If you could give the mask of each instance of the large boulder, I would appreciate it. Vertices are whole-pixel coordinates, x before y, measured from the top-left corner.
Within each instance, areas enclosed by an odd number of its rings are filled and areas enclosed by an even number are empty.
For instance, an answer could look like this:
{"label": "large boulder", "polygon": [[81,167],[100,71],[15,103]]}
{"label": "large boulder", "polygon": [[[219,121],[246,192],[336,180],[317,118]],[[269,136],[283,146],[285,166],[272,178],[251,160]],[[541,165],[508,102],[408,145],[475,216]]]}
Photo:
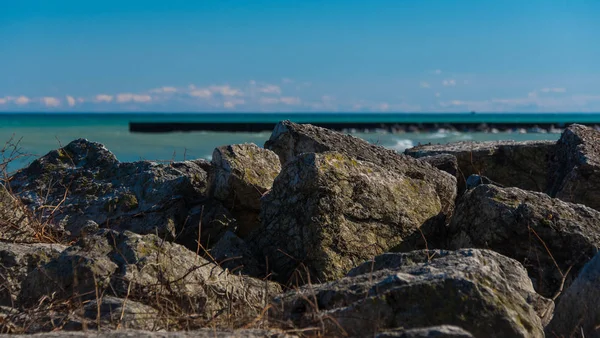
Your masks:
{"label": "large boulder", "polygon": [[406,253],[384,254],[352,270],[347,277],[329,283],[307,285],[274,298],[272,315],[283,320],[289,320],[299,328],[312,329],[323,336],[349,335],[365,337],[374,335],[379,332],[400,327],[408,329],[439,325],[451,325],[460,327],[477,337],[544,337],[542,318],[552,314],[553,302],[536,294],[524,268],[516,261],[489,250],[465,249],[457,251],[423,250]]}
{"label": "large boulder", "polygon": [[380,333],[375,336],[375,338],[475,338],[472,334],[458,327],[449,325],[440,325],[442,326],[437,326],[421,328],[392,330]]}
{"label": "large boulder", "polygon": [[592,337],[599,337],[598,326],[600,323],[600,308],[599,304],[600,296],[600,252],[594,256],[594,257],[583,269],[573,284],[569,287],[561,298],[557,305],[553,319],[546,328],[546,333],[548,337],[571,337],[575,336]]}
{"label": "large boulder", "polygon": [[404,239],[416,234],[421,226],[430,223],[444,227],[439,221],[439,215],[444,213],[443,206],[452,203],[436,191],[436,185],[421,176],[413,176],[385,168],[370,162],[358,160],[338,152],[308,153],[300,155],[286,165],[275,181],[272,190],[263,197],[261,216],[264,225],[255,232],[249,242],[262,256],[268,258],[268,265],[276,274],[279,281],[289,283],[289,278],[299,273],[302,278],[291,280],[292,284],[306,282],[308,277],[321,282],[337,279],[362,261],[387,251],[401,244]]}
{"label": "large boulder", "polygon": [[39,266],[46,263],[60,254],[66,247],[58,244],[31,243],[25,244],[0,242],[0,305],[5,306],[15,306],[17,296],[20,291],[22,281],[26,278],[27,274]]}
{"label": "large boulder", "polygon": [[522,142],[506,141],[471,142],[465,141],[442,145],[421,145],[405,150],[405,154],[419,158],[442,154],[451,154],[457,158],[459,170],[459,190],[464,191],[466,178],[474,174],[483,175],[505,186],[510,186],[533,191],[546,192],[549,174],[548,163],[555,149],[555,141],[528,141]]}
{"label": "large boulder", "polygon": [[552,160],[551,171],[553,180],[553,184],[550,190],[551,195],[566,201],[583,204],[600,211],[600,132],[595,129],[576,124],[568,127],[563,133],[556,146],[556,153]]}
{"label": "large boulder", "polygon": [[274,152],[259,147],[254,144],[239,144],[220,147],[215,149],[212,156],[212,162],[214,169],[214,173],[211,177],[211,188],[213,197],[223,202],[231,211],[237,219],[239,227],[238,234],[244,236],[259,226],[258,216],[260,209],[260,199],[264,193],[270,189],[275,178],[281,170],[279,159]]}
{"label": "large boulder", "polygon": [[143,234],[150,233],[173,239],[183,226],[189,205],[207,194],[209,162],[201,160],[162,164],[145,161],[130,163],[120,163],[102,144],[79,139],[34,161],[31,165],[12,176],[10,182],[12,190],[42,222],[54,225],[57,229],[64,229],[71,237],[78,237],[84,232],[90,232],[96,229],[87,229],[87,225],[91,222],[103,227],[119,230],[129,230]]}
{"label": "large boulder", "polygon": [[[93,333],[93,337],[102,338],[291,338],[296,336],[282,331],[276,330],[250,329],[224,329],[204,328],[199,330],[171,332],[157,331],[125,330],[118,330]],[[71,332],[57,331],[38,334],[34,337],[47,338],[69,338],[90,337],[90,332]],[[30,338],[32,335],[12,335],[9,337],[22,338]]]}
{"label": "large boulder", "polygon": [[562,289],[561,285],[568,286],[585,263],[591,259],[600,246],[600,212],[579,204],[574,204],[551,198],[546,194],[526,191],[516,188],[503,188],[491,185],[479,185],[465,194],[459,201],[449,228],[449,248],[488,248],[520,261],[527,269],[537,291],[547,297],[553,297]]}
{"label": "large boulder", "polygon": [[333,151],[345,154],[358,160],[371,162],[391,171],[395,171],[401,174],[427,183],[434,186],[441,199],[443,214],[450,215],[454,206],[454,199],[456,195],[456,179],[451,175],[434,168],[429,164],[398,153],[392,150],[371,144],[359,138],[307,124],[298,124],[288,121],[281,121],[274,129],[270,138],[265,144],[265,148],[272,150],[278,155],[282,164],[289,162],[298,155],[304,153],[319,153]]}
{"label": "large boulder", "polygon": [[280,292],[280,287],[276,284],[247,277],[233,275],[182,246],[164,241],[154,235],[139,235],[128,231],[121,233],[103,230],[96,234],[82,238],[73,246],[63,251],[59,257],[32,271],[23,282],[19,299],[25,305],[37,304],[48,295],[52,295],[52,301],[68,299],[74,297],[83,301],[96,299],[99,294],[129,299],[151,306],[167,316],[184,313],[199,315],[204,319],[213,318],[213,324],[226,317],[235,320],[243,320],[259,313],[265,305],[269,296]]}

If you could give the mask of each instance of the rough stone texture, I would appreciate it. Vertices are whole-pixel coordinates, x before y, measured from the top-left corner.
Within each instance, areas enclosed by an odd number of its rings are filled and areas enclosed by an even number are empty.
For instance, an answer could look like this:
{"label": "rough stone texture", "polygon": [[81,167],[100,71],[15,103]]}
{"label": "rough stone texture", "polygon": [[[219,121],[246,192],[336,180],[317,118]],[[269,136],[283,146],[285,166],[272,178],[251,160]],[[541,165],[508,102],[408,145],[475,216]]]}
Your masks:
{"label": "rough stone texture", "polygon": [[450,174],[458,179],[459,170],[458,166],[458,162],[456,156],[448,154],[436,154],[438,155],[427,156],[419,158],[421,160],[428,163],[434,167],[438,169],[446,172]]}
{"label": "rough stone texture", "polygon": [[480,185],[466,193],[459,201],[449,228],[450,248],[488,248],[520,261],[527,269],[537,291],[547,297],[553,297],[559,289],[564,274],[572,267],[565,279],[565,286],[569,285],[582,266],[593,257],[600,245],[600,212],[582,205],[574,204],[551,198],[546,194],[525,191],[517,188],[502,188],[490,185]]}
{"label": "rough stone texture", "polygon": [[19,299],[25,304],[37,303],[40,298],[54,293],[54,299],[65,299],[76,295],[83,299],[95,300],[97,291],[108,296],[123,297],[160,309],[162,314],[177,313],[191,313],[210,318],[215,315],[246,317],[257,314],[264,306],[269,296],[281,291],[278,285],[247,277],[233,275],[200,257],[180,245],[164,241],[153,235],[139,235],[131,232],[117,233],[113,231],[103,230],[95,235],[87,236],[65,251],[57,258],[31,272],[24,281]]}
{"label": "rough stone texture", "polygon": [[475,338],[472,334],[459,327],[447,325],[441,325],[443,326],[438,326],[422,328],[410,329],[405,330],[401,329],[383,332],[376,335],[375,338]]}
{"label": "rough stone texture", "polygon": [[253,254],[250,248],[244,240],[240,238],[231,231],[227,231],[212,248],[210,252],[211,256],[217,261],[222,268],[227,268],[231,273],[242,274],[257,277],[266,275],[266,271],[264,266],[258,263]]}
{"label": "rough stone texture", "polygon": [[13,306],[15,305],[16,298],[20,291],[21,283],[30,271],[41,265],[58,256],[66,247],[62,245],[54,244],[45,244],[39,243],[23,244],[0,242],[0,305]]}
{"label": "rough stone texture", "polygon": [[451,215],[454,205],[454,199],[456,195],[456,179],[450,175],[434,168],[429,164],[398,153],[392,150],[371,144],[361,139],[326,129],[307,124],[298,124],[288,121],[281,121],[274,129],[270,138],[265,144],[265,148],[272,150],[278,155],[282,164],[287,163],[299,154],[306,153],[320,153],[330,151],[340,152],[361,161],[368,161],[379,165],[387,169],[434,185],[438,195],[442,197],[442,209],[445,215]]}
{"label": "rough stone texture", "polygon": [[[235,232],[237,229],[237,221],[227,208],[224,207],[221,202],[209,198],[190,208],[182,231],[177,236],[176,242],[185,246],[192,251],[202,253],[212,247],[227,231],[231,231]],[[198,247],[198,239],[200,239],[200,243],[202,247]]]}
{"label": "rough stone texture", "polygon": [[10,194],[3,184],[0,184],[0,240],[10,241],[29,242],[35,239],[35,233],[32,227],[32,221],[28,214],[26,209],[20,202]]}
{"label": "rough stone texture", "polygon": [[254,144],[239,144],[220,147],[215,149],[212,156],[212,163],[215,170],[211,180],[211,188],[214,198],[223,201],[236,217],[239,225],[238,234],[244,236],[259,226],[258,214],[260,209],[260,199],[263,194],[270,189],[275,178],[282,169],[276,154],[269,150],[261,148]]}
{"label": "rough stone texture", "polygon": [[524,268],[514,260],[488,250],[465,249],[454,252],[444,251],[415,251],[407,253],[385,254],[352,270],[346,278],[324,284],[308,285],[274,298],[273,317],[291,321],[300,328],[325,328],[324,336],[340,335],[342,330],[351,336],[371,336],[378,332],[401,327],[408,329],[436,325],[451,325],[461,327],[477,337],[544,337],[543,325],[539,315],[546,316],[553,308],[553,302],[536,294]]}
{"label": "rough stone texture", "polygon": [[460,173],[458,181],[460,192],[465,191],[465,179],[473,174],[483,175],[500,184],[507,186],[516,187],[527,190],[545,192],[548,185],[548,163],[555,149],[555,141],[528,141],[524,142],[504,141],[472,142],[465,141],[441,145],[422,145],[405,150],[405,154],[418,158],[440,154],[450,154],[456,156]]}
{"label": "rough stone texture", "polygon": [[598,325],[600,324],[600,308],[599,304],[600,296],[600,252],[585,266],[573,284],[569,287],[561,298],[557,305],[554,316],[551,322],[546,328],[546,337],[571,337],[574,335],[578,338],[582,332],[585,337],[599,337]]}
{"label": "rough stone texture", "polygon": [[263,197],[263,208],[261,214],[263,225],[247,242],[259,253],[259,257],[268,257],[268,266],[277,274],[276,279],[284,283],[305,283],[308,272],[313,282],[333,280],[342,276],[350,269],[363,261],[401,244],[404,239],[418,232],[418,228],[427,223],[439,224],[439,216],[443,211],[443,206],[451,203],[437,193],[436,186],[421,176],[412,176],[383,168],[371,162],[357,160],[337,152],[301,154],[286,165],[276,180],[271,191]]}
{"label": "rough stone texture", "polygon": [[[201,160],[181,162],[165,165],[144,161],[129,163],[120,163],[102,144],[79,139],[34,161],[30,166],[18,172],[12,177],[10,182],[12,189],[28,207],[44,220],[64,230],[73,237],[78,237],[84,229],[85,225],[92,221],[102,227],[133,231],[137,233],[157,233],[162,237],[174,238],[183,225],[189,204],[207,193],[208,180],[207,173],[208,162]],[[42,207],[50,205],[57,208]]]}
{"label": "rough stone texture", "polygon": [[151,330],[160,328],[163,324],[164,319],[160,319],[158,311],[151,307],[128,299],[128,300],[112,297],[103,297],[99,302],[95,299],[86,304],[85,303],[83,316],[86,320],[87,327],[93,329],[98,329],[98,317],[99,319],[100,329],[114,329],[118,328],[123,329]]}
{"label": "rough stone texture", "polygon": [[466,181],[466,188],[467,190],[472,189],[477,186],[480,185],[486,184],[490,184],[502,187],[504,186],[498,184],[498,183],[494,182],[487,177],[473,174],[468,177]]}
{"label": "rough stone texture", "polygon": [[[291,338],[296,336],[274,330],[247,329],[229,330],[206,328],[200,330],[176,332],[157,332],[129,330],[123,330],[95,333],[92,336],[102,338],[126,338],[130,337],[141,338],[247,338]],[[20,338],[41,337],[53,338],[72,337],[89,337],[92,332],[49,332],[32,335],[0,335],[1,336]]]}
{"label": "rough stone texture", "polygon": [[583,204],[600,211],[600,132],[588,127],[574,124],[568,127],[563,133],[557,144],[556,154],[552,161],[551,172],[552,178],[554,183],[550,190],[551,195],[566,201]]}

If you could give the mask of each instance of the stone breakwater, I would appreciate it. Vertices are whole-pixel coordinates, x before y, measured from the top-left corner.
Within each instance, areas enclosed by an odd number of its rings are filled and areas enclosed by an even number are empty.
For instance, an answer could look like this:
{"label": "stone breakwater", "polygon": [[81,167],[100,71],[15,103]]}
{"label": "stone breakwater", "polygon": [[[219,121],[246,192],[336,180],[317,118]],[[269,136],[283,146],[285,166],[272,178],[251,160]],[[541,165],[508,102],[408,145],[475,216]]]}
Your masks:
{"label": "stone breakwater", "polygon": [[0,329],[2,333],[80,336],[96,330],[103,336],[293,337],[298,336],[359,337],[536,337],[599,336],[600,254],[600,131],[580,125],[567,126],[558,142],[465,142],[443,145],[421,145],[400,154],[347,135],[315,126],[284,121],[277,124],[263,148],[250,143],[216,148],[211,161],[199,160],[161,164],[145,161],[122,163],[102,144],[80,139],[52,151],[6,179],[0,187]]}

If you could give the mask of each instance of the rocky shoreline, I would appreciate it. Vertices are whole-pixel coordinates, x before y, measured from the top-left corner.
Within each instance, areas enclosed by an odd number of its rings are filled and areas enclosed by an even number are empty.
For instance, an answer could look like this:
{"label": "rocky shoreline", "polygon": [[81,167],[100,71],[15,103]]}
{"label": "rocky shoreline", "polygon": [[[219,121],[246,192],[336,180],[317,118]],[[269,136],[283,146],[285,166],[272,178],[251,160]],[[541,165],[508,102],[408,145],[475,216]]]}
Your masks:
{"label": "rocky shoreline", "polygon": [[445,145],[420,145],[399,154],[351,136],[318,127],[283,121],[276,126],[263,148],[250,144],[223,146],[214,150],[212,161],[198,160],[161,164],[145,161],[122,163],[104,146],[81,138],[50,152],[1,182],[0,189],[0,333],[21,335],[76,336],[97,332],[106,337],[316,337],[600,337],[600,134],[596,129],[579,125],[567,126],[558,142],[462,142]]}

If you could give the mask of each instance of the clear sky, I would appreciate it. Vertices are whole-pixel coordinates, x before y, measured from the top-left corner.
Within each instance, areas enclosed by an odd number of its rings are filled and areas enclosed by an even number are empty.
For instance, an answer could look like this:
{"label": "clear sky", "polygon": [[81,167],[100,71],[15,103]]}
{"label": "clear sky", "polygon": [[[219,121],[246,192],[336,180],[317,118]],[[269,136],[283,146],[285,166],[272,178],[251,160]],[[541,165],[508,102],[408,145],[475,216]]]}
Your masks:
{"label": "clear sky", "polygon": [[0,0],[0,111],[472,111],[600,111],[600,0],[545,1],[533,0],[482,0],[462,1],[440,0],[321,0],[172,0],[166,1],[144,0]]}

